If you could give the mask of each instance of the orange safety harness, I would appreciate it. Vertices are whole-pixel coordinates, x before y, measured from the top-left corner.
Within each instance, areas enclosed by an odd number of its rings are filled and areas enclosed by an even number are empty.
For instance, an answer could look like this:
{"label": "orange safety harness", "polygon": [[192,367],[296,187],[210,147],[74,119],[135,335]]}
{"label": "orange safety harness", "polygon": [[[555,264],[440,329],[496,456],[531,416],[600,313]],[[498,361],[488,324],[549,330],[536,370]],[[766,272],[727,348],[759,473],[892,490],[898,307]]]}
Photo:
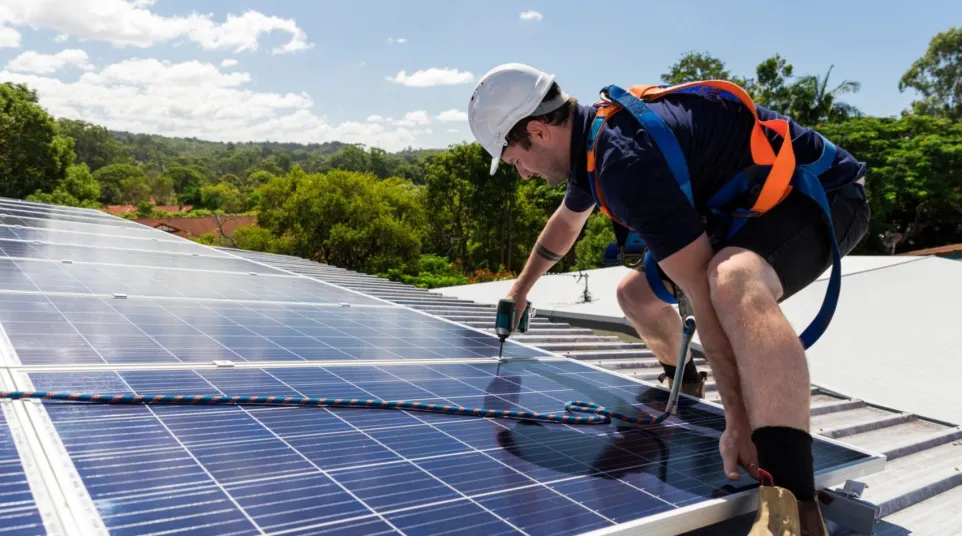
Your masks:
{"label": "orange safety harness", "polygon": [[[601,211],[615,222],[627,228],[609,209],[601,182],[596,175],[596,141],[598,134],[610,117],[622,110],[627,110],[643,125],[665,158],[669,168],[691,205],[695,207],[687,164],[680,145],[667,125],[646,103],[673,93],[708,94],[736,100],[746,106],[752,113],[755,119],[750,138],[751,153],[755,166],[768,169],[768,174],[751,207],[730,209],[731,204],[749,190],[750,185],[745,171],[738,173],[706,202],[706,208],[718,217],[721,225],[726,226],[729,239],[744,225],[748,218],[761,216],[785,199],[794,188],[817,202],[828,219],[833,251],[833,267],[825,299],[816,317],[800,337],[805,348],[809,347],[824,333],[834,313],[840,289],[840,255],[836,241],[826,194],[818,178],[832,166],[836,152],[835,145],[823,137],[823,152],[817,160],[809,164],[797,165],[788,121],[781,119],[762,121],[758,116],[755,104],[746,91],[734,83],[718,80],[706,80],[666,87],[651,85],[635,85],[627,91],[615,85],[608,86],[600,92],[604,100],[598,103],[598,110],[587,135],[587,174],[593,196]],[[649,252],[643,261],[646,278],[654,291],[664,302],[675,303],[675,297],[664,288],[655,262]],[[782,143],[778,151],[773,148],[762,127],[770,129],[782,137]]]}

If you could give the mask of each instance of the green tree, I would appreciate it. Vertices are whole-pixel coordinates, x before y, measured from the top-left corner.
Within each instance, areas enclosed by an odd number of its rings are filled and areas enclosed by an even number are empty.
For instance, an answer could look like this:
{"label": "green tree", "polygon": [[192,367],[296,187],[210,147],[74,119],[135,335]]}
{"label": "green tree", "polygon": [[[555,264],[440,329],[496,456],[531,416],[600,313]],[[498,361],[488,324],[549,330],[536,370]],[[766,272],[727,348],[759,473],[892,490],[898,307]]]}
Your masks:
{"label": "green tree", "polygon": [[139,199],[137,191],[140,187],[141,182],[147,186],[147,195],[149,196],[149,187],[146,174],[138,167],[128,164],[113,164],[101,168],[93,173],[93,178],[100,184],[101,190],[100,201],[106,205],[121,204],[135,197]]}
{"label": "green tree", "polygon": [[174,195],[174,188],[173,179],[166,175],[160,175],[148,179],[152,197],[158,205],[166,205],[170,203]]}
{"label": "green tree", "polygon": [[65,178],[68,167],[74,162],[73,139],[60,136],[57,124],[38,103],[37,94],[25,85],[6,82],[0,85],[0,178],[0,196],[19,198],[38,192],[52,192]]}
{"label": "green tree", "polygon": [[125,177],[120,180],[119,187],[123,204],[132,205],[138,205],[143,202],[150,200],[150,185],[145,174],[133,175]]}
{"label": "green tree", "polygon": [[138,217],[143,218],[150,218],[153,214],[153,209],[154,205],[148,200],[145,199],[138,202],[137,207],[137,213]]}
{"label": "green tree", "polygon": [[898,86],[900,91],[911,88],[920,92],[923,98],[912,103],[913,113],[920,115],[930,115],[947,118],[957,121],[962,120],[962,28],[953,27],[948,30],[939,33],[931,39],[926,53],[914,62],[901,78]]}
{"label": "green tree", "polygon": [[888,253],[878,238],[887,232],[904,234],[905,238],[898,246],[899,251],[938,246],[962,241],[962,124],[947,119],[928,116],[908,116],[899,119],[870,117],[853,119],[843,123],[826,125],[820,129],[822,133],[866,163],[870,171],[866,184],[872,212],[869,236],[858,245],[858,253]]}
{"label": "green tree", "polygon": [[756,78],[749,82],[746,89],[756,103],[780,113],[791,115],[793,111],[794,95],[790,82],[794,71],[793,67],[787,60],[776,54],[760,63],[756,68]]}
{"label": "green tree", "polygon": [[805,126],[814,126],[828,122],[838,122],[862,115],[860,111],[853,106],[838,100],[839,96],[846,93],[857,93],[861,88],[860,82],[845,80],[831,89],[828,88],[828,82],[833,66],[831,66],[825,76],[809,75],[801,77],[792,85],[794,99],[792,113],[796,121]]}
{"label": "green tree", "polygon": [[200,194],[201,202],[199,206],[211,210],[222,210],[230,214],[242,212],[246,209],[246,199],[236,186],[225,182],[222,182],[216,185],[206,185],[200,188]]}
{"label": "green tree", "polygon": [[258,225],[270,230],[275,237],[289,241],[295,254],[339,266],[371,273],[379,273],[395,267],[407,266],[417,261],[421,245],[419,230],[425,227],[426,215],[416,186],[401,180],[378,180],[375,175],[337,170],[324,174],[309,175],[296,167],[289,174],[274,180],[259,189]]}
{"label": "green tree", "polygon": [[680,59],[670,67],[668,72],[661,74],[662,83],[668,85],[675,85],[693,81],[708,80],[727,80],[744,87],[748,84],[748,80],[731,74],[727,69],[723,61],[705,52],[688,51]]}
{"label": "green tree", "polygon": [[107,165],[118,163],[129,163],[129,159],[124,148],[114,136],[105,127],[93,124],[85,121],[60,118],[58,124],[61,134],[73,138],[75,142],[76,161],[85,163],[92,173]]}
{"label": "green tree", "polygon": [[362,148],[355,145],[349,145],[340,149],[329,157],[329,164],[331,168],[349,171],[366,172],[371,170],[371,166],[369,156]]}
{"label": "green tree", "polygon": [[579,270],[586,270],[601,267],[604,253],[608,245],[615,240],[611,220],[601,212],[596,212],[588,218],[583,235],[575,246],[576,261],[575,268]]}
{"label": "green tree", "polygon": [[46,193],[39,190],[27,197],[27,200],[36,202],[88,208],[99,208],[100,185],[93,177],[86,164],[68,166],[65,179],[50,193]]}

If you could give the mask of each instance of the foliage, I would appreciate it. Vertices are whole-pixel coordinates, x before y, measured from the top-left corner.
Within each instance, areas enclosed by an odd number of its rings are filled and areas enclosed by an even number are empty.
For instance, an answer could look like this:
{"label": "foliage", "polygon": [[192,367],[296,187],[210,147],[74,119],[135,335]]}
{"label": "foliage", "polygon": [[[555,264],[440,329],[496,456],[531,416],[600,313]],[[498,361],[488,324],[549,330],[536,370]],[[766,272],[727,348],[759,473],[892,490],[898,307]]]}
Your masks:
{"label": "foliage", "polygon": [[61,135],[73,138],[75,143],[76,160],[86,164],[92,173],[107,165],[118,163],[129,163],[129,158],[124,147],[110,131],[104,127],[83,121],[60,118],[57,122],[59,126]]}
{"label": "foliage", "polygon": [[899,80],[899,90],[903,91],[907,88],[912,88],[920,92],[923,98],[913,103],[913,112],[918,115],[929,115],[946,118],[956,121],[962,120],[962,28],[953,27],[933,37],[924,56],[915,61]]}
{"label": "foliage", "polygon": [[672,65],[667,73],[661,75],[662,83],[668,85],[675,85],[693,81],[706,80],[727,80],[744,87],[748,84],[747,80],[737,76],[732,76],[725,66],[723,61],[706,53],[690,51],[682,55],[678,62]]}
{"label": "foliage", "polygon": [[275,179],[259,190],[258,225],[268,229],[276,236],[289,239],[294,253],[300,256],[370,273],[385,272],[391,268],[405,266],[417,259],[421,248],[421,230],[425,228],[426,217],[418,187],[400,179],[379,180],[371,174],[337,170],[324,174],[309,174],[296,168],[287,175]]}
{"label": "foliage", "polygon": [[574,268],[580,270],[585,270],[599,267],[607,247],[611,242],[616,241],[611,221],[602,213],[596,212],[589,217],[583,237],[576,243],[575,248],[577,261]]}
{"label": "foliage", "polygon": [[27,197],[28,201],[86,208],[99,208],[100,185],[94,178],[85,164],[72,165],[67,168],[66,177],[50,194],[39,190]]}
{"label": "foliage", "polygon": [[0,196],[22,198],[31,194],[53,192],[66,176],[67,169],[75,160],[74,139],[61,136],[56,123],[38,103],[36,92],[24,85],[5,82],[0,85],[0,178]]}
{"label": "foliage", "polygon": [[902,118],[863,118],[825,127],[822,133],[866,162],[869,170],[866,185],[872,211],[870,236],[859,245],[858,253],[887,253],[878,237],[885,233],[902,233],[905,238],[899,249],[906,251],[962,242],[962,123],[929,116],[907,116]]}
{"label": "foliage", "polygon": [[112,164],[101,168],[93,173],[93,178],[100,184],[101,190],[100,201],[106,205],[121,204],[135,204],[149,196],[150,188],[146,174],[139,168],[130,164]]}
{"label": "foliage", "polygon": [[392,268],[379,276],[421,288],[434,288],[468,284],[469,280],[458,268],[444,257],[432,254],[425,254],[420,256],[419,260],[413,268],[406,271],[401,268]]}

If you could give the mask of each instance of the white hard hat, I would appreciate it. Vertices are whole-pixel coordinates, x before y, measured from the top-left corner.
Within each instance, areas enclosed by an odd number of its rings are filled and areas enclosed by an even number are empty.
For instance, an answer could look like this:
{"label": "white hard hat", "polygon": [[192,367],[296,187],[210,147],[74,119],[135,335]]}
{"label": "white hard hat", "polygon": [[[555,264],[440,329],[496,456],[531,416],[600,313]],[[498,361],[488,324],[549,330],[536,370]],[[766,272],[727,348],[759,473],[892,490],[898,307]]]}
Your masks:
{"label": "white hard hat", "polygon": [[468,114],[469,125],[474,136],[486,151],[493,156],[490,171],[491,175],[495,174],[504,148],[507,144],[505,135],[523,118],[534,115],[540,115],[554,110],[561,106],[569,97],[562,92],[556,99],[542,105],[541,101],[549,90],[555,77],[525,64],[517,63],[506,63],[492,69],[482,76],[473,92],[469,103]]}

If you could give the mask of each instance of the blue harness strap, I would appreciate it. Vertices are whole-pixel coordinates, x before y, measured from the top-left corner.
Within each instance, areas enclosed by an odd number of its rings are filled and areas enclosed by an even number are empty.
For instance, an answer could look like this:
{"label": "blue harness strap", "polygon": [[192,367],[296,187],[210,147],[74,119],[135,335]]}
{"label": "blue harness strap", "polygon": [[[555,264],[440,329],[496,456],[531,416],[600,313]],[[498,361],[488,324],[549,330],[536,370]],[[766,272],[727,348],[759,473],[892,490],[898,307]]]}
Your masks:
{"label": "blue harness strap", "polygon": [[[832,250],[832,269],[830,279],[822,305],[815,318],[798,338],[806,349],[812,346],[826,330],[834,314],[840,293],[841,260],[827,197],[818,177],[831,167],[836,155],[836,146],[822,136],[823,152],[817,160],[808,164],[798,165],[790,183],[792,187],[817,203],[827,218]],[[681,146],[667,124],[643,101],[614,84],[604,89],[610,99],[628,111],[644,126],[663,155],[671,172],[691,205],[695,207],[687,164]],[[746,208],[725,209],[728,205],[748,191],[749,185],[747,174],[742,170],[712,196],[706,203],[706,208],[721,218],[722,226],[727,226],[726,236],[728,240],[742,228],[749,218],[758,215]],[[649,252],[644,258],[644,270],[647,281],[654,292],[661,300],[673,304],[678,302],[665,287],[658,270],[657,263]],[[589,134],[589,146],[593,146],[599,130],[605,121],[595,120]],[[592,192],[597,201],[594,173],[588,173]],[[687,92],[697,92],[700,88],[694,87],[683,90]]]}

